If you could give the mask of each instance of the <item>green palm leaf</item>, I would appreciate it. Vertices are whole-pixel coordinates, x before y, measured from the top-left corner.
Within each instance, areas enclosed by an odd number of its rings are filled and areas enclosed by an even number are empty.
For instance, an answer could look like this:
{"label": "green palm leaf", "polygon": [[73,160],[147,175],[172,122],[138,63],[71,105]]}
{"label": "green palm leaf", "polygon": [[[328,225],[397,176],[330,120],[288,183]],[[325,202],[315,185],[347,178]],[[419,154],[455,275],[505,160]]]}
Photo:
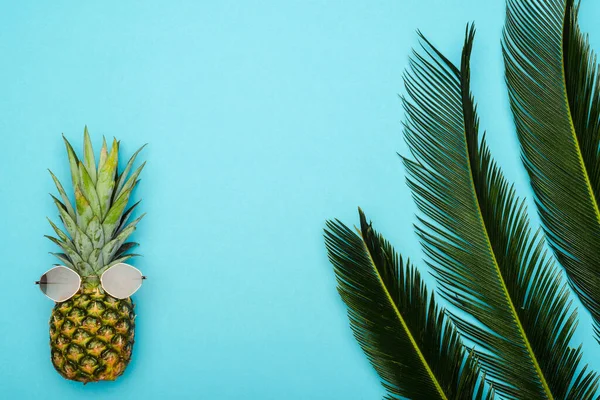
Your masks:
{"label": "green palm leaf", "polygon": [[398,399],[402,396],[418,400],[491,398],[492,394],[485,389],[476,360],[466,352],[455,329],[436,304],[433,295],[429,295],[419,273],[409,263],[405,263],[388,242],[367,223],[364,215],[360,209],[361,237],[338,221],[328,221],[325,233],[326,246],[337,277],[339,293],[348,307],[348,313],[354,335],[381,378],[389,399]]}
{"label": "green palm leaf", "polygon": [[504,37],[504,54],[509,96],[526,168],[529,174],[540,216],[550,243],[559,261],[565,268],[575,291],[595,320],[597,334],[600,326],[600,216],[598,206],[600,195],[600,162],[598,153],[600,114],[600,100],[596,59],[586,38],[581,34],[577,22],[577,9],[572,0],[522,1],[509,0]]}
{"label": "green palm leaf", "polygon": [[478,323],[453,314],[453,319],[462,333],[475,343],[481,365],[498,393],[506,398],[525,399],[592,399],[598,385],[598,377],[580,366],[581,350],[569,348],[569,343],[576,325],[576,315],[571,306],[567,287],[562,283],[560,273],[544,253],[543,242],[538,234],[531,233],[523,201],[518,199],[492,158],[484,138],[479,140],[476,107],[470,91],[470,74],[469,63],[475,29],[468,26],[460,70],[423,38],[423,54],[415,53],[405,80],[409,99],[403,99],[408,118],[404,135],[415,160],[404,159],[414,197],[424,217],[419,219],[418,232],[430,266],[434,271],[443,297]]}

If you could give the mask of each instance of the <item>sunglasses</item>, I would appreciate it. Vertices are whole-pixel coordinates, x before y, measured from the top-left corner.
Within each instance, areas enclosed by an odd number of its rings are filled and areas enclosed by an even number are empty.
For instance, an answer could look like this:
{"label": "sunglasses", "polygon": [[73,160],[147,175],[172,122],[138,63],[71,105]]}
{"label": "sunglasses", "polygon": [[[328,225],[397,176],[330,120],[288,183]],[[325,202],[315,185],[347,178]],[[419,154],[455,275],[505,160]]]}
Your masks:
{"label": "sunglasses", "polygon": [[[79,290],[81,285],[82,277],[73,270],[64,266],[57,266],[45,272],[41,277],[40,280],[35,282],[40,288],[43,294],[55,302],[63,302],[74,296]],[[122,263],[118,263],[108,269],[101,275],[100,280],[101,285],[105,292],[118,299],[124,299],[129,297],[135,293],[141,286],[143,280],[147,278],[137,269],[130,265]],[[91,277],[90,275],[83,278]]]}

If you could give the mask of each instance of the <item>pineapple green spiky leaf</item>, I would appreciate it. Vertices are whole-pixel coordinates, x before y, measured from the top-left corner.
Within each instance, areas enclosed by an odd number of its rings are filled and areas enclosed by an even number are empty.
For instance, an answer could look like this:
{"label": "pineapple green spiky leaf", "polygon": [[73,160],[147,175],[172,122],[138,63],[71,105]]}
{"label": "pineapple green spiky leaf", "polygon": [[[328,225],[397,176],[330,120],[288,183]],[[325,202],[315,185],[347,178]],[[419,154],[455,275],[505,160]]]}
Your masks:
{"label": "pineapple green spiky leaf", "polygon": [[126,207],[133,188],[130,188],[119,196],[119,198],[115,201],[110,209],[107,214],[103,222],[103,226],[105,237],[112,237],[118,226],[122,216],[123,212]]}
{"label": "pineapple green spiky leaf", "polygon": [[[74,249],[66,247],[61,247],[61,248],[68,257],[72,264],[73,264],[76,268],[78,263],[83,261],[76,249]],[[79,272],[81,271],[76,271]]]}
{"label": "pineapple green spiky leaf", "polygon": [[111,261],[108,265],[103,268],[102,272],[115,265],[121,263],[123,263],[128,260],[134,257],[138,257],[142,255],[138,254],[135,254],[131,253],[133,254],[127,254],[119,258],[116,258]]}
{"label": "pineapple green spiky leaf", "polygon": [[[131,189],[136,186],[139,181],[137,179],[144,167],[146,163],[147,162],[143,162],[131,175],[126,181],[121,190],[117,192],[117,199],[120,194],[125,192],[130,189]],[[125,179],[127,177],[124,175],[122,175],[121,179]]]}
{"label": "pineapple green spiky leaf", "polygon": [[79,181],[79,176],[78,165],[79,161],[72,146],[63,134],[63,139],[65,144],[68,155],[72,181],[73,186],[77,186]]}
{"label": "pineapple green spiky leaf", "polygon": [[89,202],[81,190],[79,186],[75,186],[75,194],[77,217],[77,224],[80,229],[84,231],[86,230],[89,223],[94,216],[94,214],[92,210]]}
{"label": "pineapple green spiky leaf", "polygon": [[95,185],[86,168],[83,163],[79,162],[79,169],[81,188],[82,192],[88,201],[90,205],[92,211],[95,216],[102,217],[99,199],[96,190]]}
{"label": "pineapple green spiky leaf", "polygon": [[71,240],[64,231],[63,231],[57,226],[56,226],[50,218],[47,218],[48,221],[57,235],[58,235],[61,240],[72,247],[73,247]]}
{"label": "pineapple green spiky leaf", "polygon": [[88,237],[89,237],[93,244],[94,248],[102,248],[104,244],[104,232],[101,224],[98,217],[94,216],[90,221],[87,228],[85,232]]}
{"label": "pineapple green spiky leaf", "polygon": [[116,139],[113,139],[112,147],[109,154],[101,167],[99,168],[97,180],[96,189],[98,195],[103,217],[107,214],[110,207],[113,191],[115,187],[115,178],[118,162],[118,143]]}
{"label": "pineapple green spiky leaf", "polygon": [[71,237],[74,239],[77,226],[75,220],[70,216],[65,207],[55,196],[51,195],[58,210],[62,221],[65,228]]}
{"label": "pineapple green spiky leaf", "polygon": [[118,249],[121,244],[116,238],[109,242],[105,244],[105,245],[102,249],[102,255],[104,259],[109,260],[113,259],[114,255]]}
{"label": "pineapple green spiky leaf", "polygon": [[103,264],[104,260],[103,254],[101,248],[95,248],[90,254],[90,255],[87,261],[92,267],[95,271],[98,271],[105,265]]}
{"label": "pineapple green spiky leaf", "polygon": [[48,170],[62,199],[63,203],[63,205],[71,217],[74,219],[76,218],[76,214],[74,208],[73,208],[69,199],[62,185],[58,179],[53,173],[51,170]]}
{"label": "pineapple green spiky leaf", "polygon": [[134,204],[127,209],[123,214],[118,228],[117,231],[123,230],[122,229],[125,225],[129,219],[131,215],[137,206],[140,204],[141,200],[140,200]]}
{"label": "pineapple green spiky leaf", "polygon": [[130,250],[140,245],[136,242],[126,242],[121,245],[121,246],[117,251],[113,257],[118,258],[122,256]]}
{"label": "pineapple green spiky leaf", "polygon": [[101,149],[100,156],[98,164],[97,173],[98,171],[97,175],[98,177],[99,172],[103,167],[108,157],[107,143],[105,138],[103,135],[103,143]]}
{"label": "pineapple green spiky leaf", "polygon": [[58,210],[67,211],[66,206],[57,198],[54,195],[50,194],[54,202],[57,207]]}
{"label": "pineapple green spiky leaf", "polygon": [[130,223],[126,225],[125,226],[123,222],[117,230],[116,233],[116,235],[118,235],[122,232],[131,227],[134,227],[145,217],[146,213],[144,213]]}
{"label": "pineapple green spiky leaf", "polygon": [[45,237],[54,243],[62,249],[69,246],[66,243],[55,237],[48,235],[44,235],[44,237]]}
{"label": "pineapple green spiky leaf", "polygon": [[93,148],[87,127],[86,125],[84,128],[84,164],[87,171],[93,184],[95,185],[97,178],[97,174],[95,158]]}
{"label": "pineapple green spiky leaf", "polygon": [[89,237],[80,229],[78,229],[74,241],[75,247],[77,251],[80,255],[83,260],[87,260],[90,254],[94,248],[93,244]]}
{"label": "pineapple green spiky leaf", "polygon": [[135,230],[135,226],[132,226],[125,229],[120,233],[112,240],[105,245],[102,250],[103,256],[105,260],[109,260],[113,259],[116,253],[122,245],[133,232]]}
{"label": "pineapple green spiky leaf", "polygon": [[55,253],[51,252],[48,254],[50,254],[57,258],[62,264],[63,265],[73,270],[75,270],[75,266],[74,265],[66,254],[62,253]]}
{"label": "pineapple green spiky leaf", "polygon": [[81,274],[86,277],[91,276],[96,276],[97,272],[93,269],[89,263],[85,261],[80,261],[75,264],[77,271]]}
{"label": "pineapple green spiky leaf", "polygon": [[147,144],[144,144],[132,155],[122,173],[120,174],[117,182],[116,197],[120,195],[122,191],[130,171],[134,163],[137,156],[141,150],[145,148]]}

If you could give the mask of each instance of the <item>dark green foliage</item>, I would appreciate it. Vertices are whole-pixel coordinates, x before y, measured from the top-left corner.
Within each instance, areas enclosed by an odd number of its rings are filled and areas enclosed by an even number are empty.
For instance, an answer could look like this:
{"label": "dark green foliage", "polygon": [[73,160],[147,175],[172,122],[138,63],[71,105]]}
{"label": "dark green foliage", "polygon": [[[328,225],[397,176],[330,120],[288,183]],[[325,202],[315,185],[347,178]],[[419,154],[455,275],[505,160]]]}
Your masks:
{"label": "dark green foliage", "polygon": [[[457,392],[445,393],[446,388],[456,387],[458,377],[446,378],[449,366],[464,354],[442,360],[434,358],[418,339],[412,324],[428,324],[428,338],[451,333],[450,343],[461,343],[456,331],[476,345],[469,358],[474,372],[468,372],[471,391],[462,398],[470,399],[472,394],[482,395],[476,371],[480,367],[499,396],[511,399],[594,399],[598,386],[598,376],[581,363],[582,349],[569,346],[578,320],[569,298],[568,286],[563,282],[560,271],[545,253],[543,237],[530,229],[524,201],[518,197],[492,158],[484,137],[480,137],[476,106],[470,90],[470,60],[475,28],[468,26],[460,67],[455,66],[421,35],[423,52],[414,52],[405,80],[408,97],[403,99],[407,117],[404,134],[412,156],[403,158],[408,174],[408,184],[421,213],[416,228],[426,256],[426,263],[434,272],[441,296],[463,313],[449,313],[452,322],[445,320],[433,303],[427,304],[427,294],[416,271],[409,265],[404,266],[389,244],[372,230],[361,213],[361,238],[337,221],[328,223],[326,244],[337,275],[340,294],[348,306],[351,323],[356,337],[381,377],[390,395],[414,398],[453,398]],[[558,76],[543,77],[545,63],[538,67],[533,63],[511,67],[510,62],[524,62],[522,51],[529,51],[536,60],[546,60],[552,56],[537,42],[551,40],[536,30],[554,30],[553,20],[528,27],[535,33],[528,38],[514,18],[527,18],[535,11],[534,2],[549,16],[556,11],[548,4],[536,1],[510,2],[507,26],[506,42],[509,83],[514,79],[519,84],[511,86],[511,99],[521,134],[538,142],[522,141],[529,171],[537,178],[543,194],[560,184],[568,186],[566,181],[556,183],[550,173],[544,177],[541,171],[546,163],[557,169],[551,158],[560,155],[559,139],[544,138],[542,130],[559,131],[564,121],[553,121],[554,109],[561,101]],[[593,87],[575,107],[583,133],[588,138],[598,133],[598,121],[580,116],[595,107],[598,89]],[[572,57],[589,57],[589,48],[577,30],[567,25],[565,30],[576,36],[582,53]],[[544,102],[537,81],[529,79],[531,74],[554,88],[547,89]],[[589,152],[585,167],[595,169],[594,159]],[[552,245],[564,239],[549,231]],[[536,152],[537,143],[549,153]],[[571,2],[570,19],[576,21]],[[558,208],[545,210],[551,217]],[[569,199],[560,198],[566,208]],[[590,60],[588,70],[596,71]],[[531,162],[528,151],[537,157]],[[415,308],[405,309],[405,301]],[[441,323],[430,326],[438,317]],[[580,237],[591,242],[594,237]],[[570,108],[565,100],[563,110]],[[538,194],[539,205],[545,205]]]}
{"label": "dark green foliage", "polygon": [[575,291],[596,320],[596,331],[600,326],[600,214],[598,208],[600,192],[600,162],[598,153],[600,117],[600,93],[596,57],[579,29],[577,21],[577,8],[572,0],[524,1],[509,0],[504,38],[504,54],[509,95],[518,135],[522,148],[525,163],[536,198],[539,213],[551,246],[560,262],[565,268]]}
{"label": "dark green foliage", "polygon": [[429,295],[418,271],[396,253],[390,244],[369,225],[360,210],[361,236],[353,232],[339,221],[328,221],[325,235],[326,245],[337,277],[339,293],[348,307],[348,313],[354,335],[380,376],[390,399],[398,399],[402,396],[412,399],[475,399],[491,398],[491,393],[485,389],[476,360],[466,352],[455,329],[436,304],[433,295]]}
{"label": "dark green foliage", "polygon": [[469,60],[475,31],[471,26],[467,31],[460,69],[456,67],[423,38],[424,55],[415,54],[405,80],[409,98],[404,101],[408,117],[405,136],[414,159],[404,158],[409,177],[408,181],[422,214],[417,227],[429,264],[435,272],[442,296],[459,309],[477,320],[481,324],[474,324],[458,316],[452,317],[460,331],[477,345],[479,359],[483,369],[495,384],[496,391],[505,397],[527,399],[590,399],[597,387],[597,376],[579,371],[580,349],[568,348],[575,327],[576,317],[557,269],[543,252],[543,242],[538,235],[531,233],[523,201],[518,199],[492,158],[484,139],[479,139],[477,113],[470,90]]}

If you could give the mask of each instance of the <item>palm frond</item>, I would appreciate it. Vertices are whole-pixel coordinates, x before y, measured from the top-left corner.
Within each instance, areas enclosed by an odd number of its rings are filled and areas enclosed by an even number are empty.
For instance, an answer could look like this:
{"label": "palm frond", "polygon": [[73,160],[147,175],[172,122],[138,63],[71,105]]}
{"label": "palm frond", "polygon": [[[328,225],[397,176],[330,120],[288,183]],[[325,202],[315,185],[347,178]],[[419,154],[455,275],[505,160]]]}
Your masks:
{"label": "palm frond", "polygon": [[339,293],[348,307],[348,313],[354,335],[379,375],[390,399],[398,399],[402,396],[417,400],[491,398],[492,394],[485,386],[480,376],[476,358],[466,352],[455,329],[436,304],[433,296],[429,294],[417,270],[409,263],[405,263],[388,242],[369,225],[360,209],[361,237],[353,232],[339,221],[328,221],[325,233],[326,246],[337,277]]}
{"label": "palm frond", "polygon": [[571,114],[581,153],[595,198],[600,200],[600,155],[599,151],[600,141],[600,88],[598,84],[600,80],[600,73],[596,55],[590,46],[588,37],[583,35],[578,25],[579,4],[575,4],[573,0],[568,0],[567,5],[567,10],[564,21],[563,58],[566,88]]}
{"label": "palm frond", "polygon": [[480,140],[478,130],[479,121],[470,88],[470,70],[469,63],[475,31],[471,25],[467,30],[460,68],[455,66],[422,36],[423,53],[415,52],[405,79],[408,97],[404,102],[408,120],[405,125],[405,137],[414,159],[403,159],[409,175],[408,182],[418,206],[424,215],[419,220],[417,228],[429,265],[434,271],[443,297],[459,309],[476,319],[478,324],[454,314],[453,318],[460,332],[475,343],[481,365],[498,393],[506,398],[525,399],[592,399],[598,385],[598,377],[580,366],[581,350],[569,348],[569,342],[576,326],[576,315],[569,300],[567,287],[561,280],[560,273],[543,251],[543,241],[537,233],[532,234],[523,201],[519,199],[492,158],[484,137]]}
{"label": "palm frond", "polygon": [[565,268],[575,291],[594,319],[597,333],[600,326],[600,214],[598,206],[600,195],[600,162],[598,153],[600,116],[600,99],[596,59],[586,38],[580,32],[577,21],[577,8],[572,0],[552,0],[542,2],[538,0],[517,1],[509,0],[503,45],[509,96],[526,168],[529,174],[540,216],[550,243],[559,261]]}

